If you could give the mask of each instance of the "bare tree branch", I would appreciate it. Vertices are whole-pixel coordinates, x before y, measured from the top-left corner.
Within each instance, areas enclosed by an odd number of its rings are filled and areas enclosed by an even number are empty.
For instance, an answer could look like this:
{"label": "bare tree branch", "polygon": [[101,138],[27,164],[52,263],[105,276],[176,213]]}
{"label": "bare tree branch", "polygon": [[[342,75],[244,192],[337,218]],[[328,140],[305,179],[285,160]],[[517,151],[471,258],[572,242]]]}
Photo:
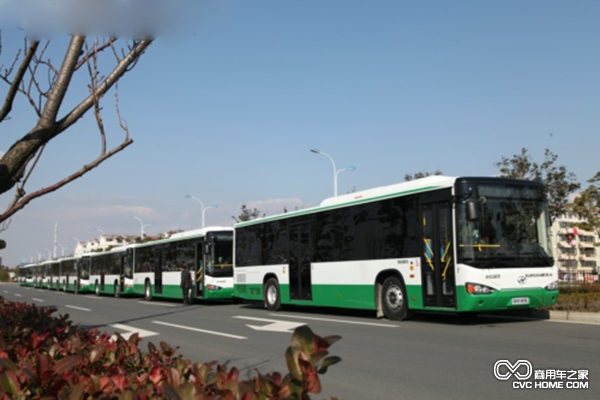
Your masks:
{"label": "bare tree branch", "polygon": [[4,213],[0,214],[0,222],[7,220],[33,200],[44,195],[55,191],[69,183],[81,177],[85,174],[98,166],[107,159],[126,148],[128,146],[133,143],[133,140],[128,139],[107,153],[100,156],[91,163],[86,165],[78,171],[51,186],[41,189],[26,196],[6,210]]}
{"label": "bare tree branch", "polygon": [[[136,61],[146,49],[152,43],[153,39],[145,39],[138,42],[98,87],[96,92],[99,99],[127,72],[130,65],[136,62]],[[93,105],[94,101],[93,95],[91,94],[68,114],[57,123],[57,131],[59,132],[63,131],[69,127],[85,114]]]}
{"label": "bare tree branch", "polygon": [[55,125],[57,115],[69,85],[74,72],[74,67],[81,54],[83,45],[85,41],[85,36],[77,35],[73,35],[69,44],[66,55],[56,80],[52,88],[38,124],[38,127],[49,128]]}
{"label": "bare tree branch", "polygon": [[107,48],[112,47],[114,43],[119,39],[115,38],[110,38],[108,41],[101,46],[95,48],[93,52],[86,51],[86,55],[76,64],[75,69],[76,70],[77,70],[88,61],[91,57],[95,57],[101,52]]}
{"label": "bare tree branch", "polygon": [[27,71],[28,67],[36,52],[40,41],[33,41],[30,45],[11,84],[8,92],[6,96],[4,104],[0,112],[0,121],[4,120],[4,119],[11,111],[14,100],[24,76]]}

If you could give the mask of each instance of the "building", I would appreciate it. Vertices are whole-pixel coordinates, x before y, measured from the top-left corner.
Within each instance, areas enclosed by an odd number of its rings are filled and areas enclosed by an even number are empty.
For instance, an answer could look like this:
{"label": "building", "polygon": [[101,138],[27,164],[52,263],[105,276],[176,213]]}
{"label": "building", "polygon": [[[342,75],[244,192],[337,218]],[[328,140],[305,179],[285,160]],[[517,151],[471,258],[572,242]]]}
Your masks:
{"label": "building", "polygon": [[92,239],[87,242],[80,241],[78,242],[74,251],[74,255],[78,255],[91,252],[99,251],[118,246],[123,246],[128,244],[135,243],[135,241],[138,236],[132,235],[106,235],[104,234],[97,238]]}
{"label": "building", "polygon": [[574,224],[584,222],[577,215],[571,212],[568,212],[555,220],[551,228],[552,241],[553,247],[553,256],[556,262],[560,272],[571,274],[596,273],[600,271],[600,264],[599,249],[593,244],[600,242],[600,238],[593,232],[574,227]]}

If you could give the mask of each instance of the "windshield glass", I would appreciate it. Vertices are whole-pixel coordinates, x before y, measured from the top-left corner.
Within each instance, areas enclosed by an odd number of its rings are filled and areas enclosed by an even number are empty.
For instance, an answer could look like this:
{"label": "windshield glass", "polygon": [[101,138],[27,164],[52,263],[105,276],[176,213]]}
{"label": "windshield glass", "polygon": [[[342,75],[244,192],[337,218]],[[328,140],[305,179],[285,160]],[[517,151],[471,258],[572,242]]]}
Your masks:
{"label": "windshield glass", "polygon": [[232,260],[233,250],[233,239],[231,234],[224,234],[222,235],[211,235],[209,239],[212,243],[211,250],[212,248],[212,254],[206,257],[207,261],[207,275],[214,277],[233,277],[233,264]]}
{"label": "windshield glass", "polygon": [[[547,267],[553,265],[549,243],[549,219],[543,187],[536,185],[535,186],[502,184],[470,184],[468,190],[464,190],[462,194],[463,201],[457,203],[457,213],[458,261],[478,268],[525,267]],[[478,216],[475,220],[468,220],[468,201],[474,201]]]}

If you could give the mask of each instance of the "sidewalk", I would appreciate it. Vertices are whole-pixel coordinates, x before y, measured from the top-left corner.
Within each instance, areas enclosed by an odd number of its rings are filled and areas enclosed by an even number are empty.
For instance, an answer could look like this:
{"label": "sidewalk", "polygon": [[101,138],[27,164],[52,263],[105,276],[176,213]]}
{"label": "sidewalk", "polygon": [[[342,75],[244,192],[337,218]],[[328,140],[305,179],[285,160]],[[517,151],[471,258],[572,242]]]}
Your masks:
{"label": "sidewalk", "polygon": [[532,310],[531,317],[536,318],[563,321],[594,323],[600,324],[600,313],[592,312],[558,311]]}

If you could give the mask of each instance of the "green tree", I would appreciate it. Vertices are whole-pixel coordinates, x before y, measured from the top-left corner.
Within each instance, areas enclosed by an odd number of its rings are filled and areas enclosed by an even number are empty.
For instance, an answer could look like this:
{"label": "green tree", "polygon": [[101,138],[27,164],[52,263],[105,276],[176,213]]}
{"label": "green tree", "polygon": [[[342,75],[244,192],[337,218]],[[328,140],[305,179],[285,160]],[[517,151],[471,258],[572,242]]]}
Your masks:
{"label": "green tree", "polygon": [[[572,203],[568,207],[583,220],[583,222],[572,224],[582,229],[593,231],[600,238],[600,189],[597,185],[600,181],[600,171],[587,181],[590,185],[576,197]],[[600,243],[596,243],[596,247],[600,245]]]}
{"label": "green tree", "polygon": [[443,174],[441,170],[436,170],[436,171],[432,173],[426,172],[419,172],[412,174],[405,174],[404,179],[406,181],[411,181],[415,179],[419,179],[430,176],[436,175],[441,175]]}
{"label": "green tree", "polygon": [[[258,218],[260,214],[259,210],[255,208],[253,209],[249,209],[244,203],[241,207],[241,212],[238,217],[232,216],[232,217],[236,222],[236,223],[249,221]],[[263,214],[264,218],[265,214]]]}
{"label": "green tree", "polygon": [[558,156],[546,148],[544,155],[544,161],[540,164],[534,161],[528,153],[527,148],[522,148],[521,153],[514,155],[510,158],[502,157],[501,161],[494,164],[500,171],[502,177],[532,180],[542,182],[545,186],[550,216],[552,221],[565,212],[568,201],[568,196],[580,188],[580,186],[574,173],[567,170],[565,165],[555,166]]}
{"label": "green tree", "polygon": [[9,281],[9,273],[8,268],[4,267],[5,266],[0,266],[0,282],[5,282]]}

